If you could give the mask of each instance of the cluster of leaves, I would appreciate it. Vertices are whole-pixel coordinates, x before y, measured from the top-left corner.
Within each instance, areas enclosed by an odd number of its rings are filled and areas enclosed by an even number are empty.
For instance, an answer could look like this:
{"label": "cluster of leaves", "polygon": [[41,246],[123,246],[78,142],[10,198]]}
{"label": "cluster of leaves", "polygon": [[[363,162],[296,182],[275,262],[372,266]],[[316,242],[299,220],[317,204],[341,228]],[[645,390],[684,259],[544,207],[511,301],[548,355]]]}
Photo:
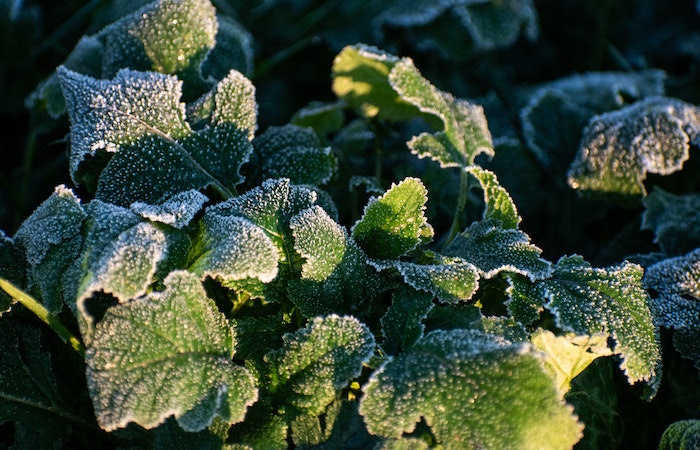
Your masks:
{"label": "cluster of leaves", "polygon": [[[675,194],[645,183],[648,173],[664,176],[680,171],[700,144],[700,107],[664,95],[664,72],[588,73],[544,84],[529,93],[521,109],[522,140],[488,121],[485,110],[499,109],[495,99],[465,100],[439,89],[420,72],[413,61],[360,42],[340,48],[331,66],[333,101],[311,103],[294,114],[289,123],[259,131],[249,32],[206,0],[136,2],[137,6],[79,42],[66,61],[33,92],[31,106],[70,120],[68,172],[75,187],[60,185],[10,236],[0,232],[0,421],[13,424],[15,445],[41,448],[85,441],[152,448],[312,448],[569,448],[611,438],[598,411],[608,392],[579,386],[576,380],[592,383],[605,364],[615,362],[628,385],[641,385],[640,394],[650,401],[658,394],[662,377],[661,330],[672,330],[674,347],[700,370],[697,194]],[[643,203],[642,229],[652,231],[660,252],[637,254],[598,268],[576,253],[549,260],[522,227],[523,217],[497,172],[501,158],[529,162],[583,195],[617,203]],[[442,20],[458,20],[480,51],[511,45],[523,31],[531,40],[537,37],[536,12],[530,1],[372,3],[372,34],[393,27],[427,36],[420,41],[434,49],[451,50]],[[697,439],[697,423],[685,420],[670,427],[661,445]]]}

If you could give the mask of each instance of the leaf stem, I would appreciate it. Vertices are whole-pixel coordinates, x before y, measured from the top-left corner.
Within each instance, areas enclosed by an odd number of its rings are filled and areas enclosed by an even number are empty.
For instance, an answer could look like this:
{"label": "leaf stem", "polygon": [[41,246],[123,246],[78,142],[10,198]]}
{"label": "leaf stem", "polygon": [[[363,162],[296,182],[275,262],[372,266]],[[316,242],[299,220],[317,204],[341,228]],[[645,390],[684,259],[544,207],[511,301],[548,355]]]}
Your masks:
{"label": "leaf stem", "polygon": [[459,231],[460,229],[460,217],[466,205],[467,196],[469,187],[469,174],[466,170],[462,169],[460,175],[460,180],[459,193],[452,222],[446,238],[442,245],[443,250],[451,243]]}
{"label": "leaf stem", "polygon": [[83,345],[60,321],[57,316],[51,313],[39,302],[30,295],[15,286],[10,282],[0,276],[0,288],[13,298],[32,312],[40,319],[51,327],[59,336],[64,342],[70,344],[75,351],[79,353],[81,357],[85,357],[85,349]]}

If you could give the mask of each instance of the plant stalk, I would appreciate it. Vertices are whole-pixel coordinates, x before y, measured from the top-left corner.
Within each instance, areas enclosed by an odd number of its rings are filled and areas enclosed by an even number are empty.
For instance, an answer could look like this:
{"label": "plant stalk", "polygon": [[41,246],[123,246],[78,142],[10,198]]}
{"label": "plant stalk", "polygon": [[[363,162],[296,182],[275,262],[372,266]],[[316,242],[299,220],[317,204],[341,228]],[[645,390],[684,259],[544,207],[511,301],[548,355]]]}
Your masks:
{"label": "plant stalk", "polygon": [[30,295],[15,286],[10,282],[0,276],[0,288],[13,298],[32,312],[41,320],[51,327],[59,336],[64,342],[71,345],[75,351],[83,357],[85,356],[85,349],[83,345],[60,321],[57,316],[51,313],[39,302]]}

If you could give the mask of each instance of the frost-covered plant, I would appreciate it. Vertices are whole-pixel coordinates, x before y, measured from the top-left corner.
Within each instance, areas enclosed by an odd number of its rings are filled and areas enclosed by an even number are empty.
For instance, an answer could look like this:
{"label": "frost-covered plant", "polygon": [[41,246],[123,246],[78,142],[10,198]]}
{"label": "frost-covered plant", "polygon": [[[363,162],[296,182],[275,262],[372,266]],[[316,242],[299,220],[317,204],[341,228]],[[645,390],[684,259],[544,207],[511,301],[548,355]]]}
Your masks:
{"label": "frost-covered plant", "polygon": [[[482,106],[440,90],[421,74],[413,61],[362,43],[344,47],[331,68],[336,103],[310,103],[285,124],[258,132],[256,88],[248,77],[247,34],[205,0],[151,2],[81,41],[69,59],[37,91],[32,100],[58,117],[65,112],[70,120],[69,173],[76,187],[60,186],[25,220],[13,237],[0,233],[0,421],[14,423],[16,445],[43,447],[68,441],[79,428],[84,440],[154,448],[475,448],[569,449],[582,439],[585,425],[570,394],[573,380],[598,359],[615,359],[629,384],[644,384],[648,400],[658,392],[661,375],[660,328],[673,328],[679,350],[697,363],[698,252],[659,256],[645,268],[628,260],[598,268],[576,254],[549,261],[521,227],[522,218],[511,196],[495,174],[481,163],[499,152]],[[644,174],[655,171],[662,156],[656,143],[675,138],[681,158],[697,142],[696,107],[658,96],[626,106],[616,101],[621,86],[604,75],[612,88],[600,97],[613,104],[596,111],[583,136],[590,136],[570,173],[571,184],[582,185],[591,178],[616,179],[594,158],[618,158],[634,179],[623,192],[644,193]],[[479,20],[497,8],[533,35],[534,10],[529,2],[457,2],[452,6],[476,34]],[[646,199],[645,227],[655,230],[666,252],[673,248],[662,225],[669,200],[656,190]],[[590,106],[570,100],[584,84],[557,83],[556,100],[588,112]],[[382,148],[382,129],[393,129],[399,148]],[[545,96],[529,103],[522,117],[534,120]],[[385,166],[383,150],[409,163],[401,168]],[[650,120],[670,135],[646,135]],[[659,73],[634,77],[655,86]],[[597,129],[612,142],[594,147]],[[39,317],[47,326],[38,326],[26,317]],[[362,188],[373,195],[356,202]],[[613,143],[623,138],[625,156]],[[59,384],[69,373],[72,386]],[[641,86],[635,95],[651,95]]]}

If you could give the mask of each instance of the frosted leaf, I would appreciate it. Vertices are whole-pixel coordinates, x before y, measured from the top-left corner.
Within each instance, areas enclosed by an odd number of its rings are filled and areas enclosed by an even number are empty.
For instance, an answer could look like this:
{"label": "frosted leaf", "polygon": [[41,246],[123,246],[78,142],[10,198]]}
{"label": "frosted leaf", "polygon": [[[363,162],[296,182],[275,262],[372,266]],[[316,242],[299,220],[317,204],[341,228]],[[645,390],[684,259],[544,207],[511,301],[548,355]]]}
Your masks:
{"label": "frosted leaf", "polygon": [[231,123],[238,129],[243,131],[247,136],[248,140],[252,140],[257,129],[257,105],[255,97],[256,90],[251,81],[242,74],[235,70],[231,70],[227,76],[217,84],[214,96],[214,102],[215,106],[211,117],[213,125],[218,125],[224,123]]}
{"label": "frosted leaf", "polygon": [[295,184],[321,185],[327,183],[335,172],[337,161],[330,148],[322,146],[318,137],[312,129],[289,124],[280,127],[272,126],[254,140],[253,144],[255,150],[246,168],[250,173],[249,185],[256,185],[268,178],[288,178]]}
{"label": "frosted leaf", "polygon": [[655,235],[654,242],[658,243],[662,251],[670,255],[679,255],[690,251],[700,246],[700,194],[675,195],[656,186],[653,191],[646,197],[642,201],[646,209],[642,216],[641,229],[652,230]]}
{"label": "frosted leaf", "polygon": [[347,46],[334,58],[332,69],[333,78],[332,89],[335,94],[365,117],[396,121],[407,120],[419,115],[418,109],[412,104],[400,97],[390,83],[388,77],[390,72],[400,59],[377,48],[362,44]]}
{"label": "frosted leaf", "polygon": [[578,334],[593,335],[597,333],[609,334],[614,343],[613,351],[622,356],[621,368],[625,371],[629,382],[649,381],[654,392],[658,389],[661,359],[658,330],[654,325],[649,305],[649,297],[642,285],[643,270],[640,266],[627,262],[607,268],[593,268],[579,256],[562,257],[557,263],[551,279],[538,282],[541,295],[547,299],[545,305],[554,315],[557,325],[564,330]]}
{"label": "frosted leaf", "polygon": [[158,205],[153,205],[140,202],[135,202],[131,204],[130,209],[134,212],[142,217],[152,221],[163,223],[181,229],[189,224],[194,217],[209,199],[199,191],[193,190],[178,193]]}
{"label": "frosted leaf", "polygon": [[63,285],[66,301],[78,316],[81,323],[84,341],[89,341],[92,333],[93,317],[85,303],[98,292],[111,294],[118,302],[127,302],[134,298],[145,294],[156,280],[158,274],[162,269],[172,265],[171,261],[181,259],[181,254],[187,252],[187,248],[183,249],[182,232],[175,229],[167,229],[145,221],[128,209],[94,200],[84,207],[88,214],[87,229],[82,258],[78,259],[73,267],[64,274]]}
{"label": "frosted leaf", "polygon": [[477,179],[480,184],[483,191],[485,205],[485,209],[483,215],[483,219],[494,219],[499,220],[504,228],[509,229],[516,229],[521,220],[516,207],[510,195],[499,183],[494,173],[478,166],[469,166],[466,170]]}
{"label": "frosted leaf", "polygon": [[491,0],[489,1],[477,1],[467,2],[462,6],[455,6],[454,10],[472,37],[475,47],[480,50],[489,50],[508,47],[517,41],[522,32],[529,41],[535,41],[539,35],[538,18],[537,12],[533,0],[511,0],[501,1]]}
{"label": "frosted leaf", "polygon": [[625,196],[637,196],[646,194],[643,181],[648,173],[667,175],[680,170],[689,156],[689,146],[700,144],[700,110],[694,106],[675,99],[660,97],[651,97],[614,112],[602,114],[591,119],[584,131],[578,155],[571,165],[568,175],[569,185],[575,189],[597,193]]}
{"label": "frosted leaf", "polygon": [[[693,449],[700,448],[700,420],[681,420],[675,422],[668,426],[661,437],[658,450],[662,450]],[[698,9],[700,12],[700,2],[698,2]]]}
{"label": "frosted leaf", "polygon": [[[308,318],[316,316],[334,313],[339,314],[357,314],[365,309],[369,303],[382,291],[387,290],[390,286],[374,267],[370,266],[366,255],[353,239],[346,237],[344,244],[342,258],[333,266],[333,270],[329,272],[330,266],[324,268],[323,273],[328,275],[320,281],[304,276],[304,266],[302,262],[302,278],[290,280],[287,287],[289,299],[293,302],[303,316]],[[336,247],[332,261],[336,261],[341,256],[338,251],[340,242],[337,235],[333,239]],[[310,254],[313,250],[303,249],[305,253]],[[320,249],[314,248],[313,253],[318,254]],[[319,275],[319,271],[315,271],[315,275]]]}
{"label": "frosted leaf", "polygon": [[263,282],[270,282],[277,276],[280,253],[275,245],[262,228],[243,217],[217,215],[214,210],[209,209],[202,218],[199,233],[194,243],[194,253],[191,257],[192,261],[189,270],[203,278],[209,276],[225,282],[255,278]]}
{"label": "frosted leaf", "polygon": [[475,330],[439,330],[430,333],[421,339],[408,351],[396,357],[389,357],[381,367],[373,373],[363,390],[360,408],[369,432],[387,438],[397,439],[413,431],[420,420],[424,419],[438,443],[446,449],[480,448],[561,449],[570,448],[580,439],[583,426],[577,420],[572,408],[560,400],[552,380],[543,370],[541,363],[527,344],[512,344]]}
{"label": "frosted leaf", "polygon": [[405,286],[403,286],[394,291],[391,305],[381,319],[383,341],[381,347],[387,354],[394,355],[401,353],[407,350],[422,337],[425,327],[423,321],[433,307],[433,297],[430,293],[420,292]]}
{"label": "frosted leaf", "polygon": [[[4,231],[0,230],[0,278],[4,279],[16,286],[25,286],[25,268],[23,262],[24,256],[20,250],[15,244],[14,240],[5,235]],[[5,313],[10,311],[11,307],[14,302],[14,298],[2,290],[0,290],[0,318]]]}
{"label": "frosted leaf", "polygon": [[63,307],[63,296],[61,290],[61,280],[64,272],[78,256],[82,245],[81,227],[87,216],[79,200],[71,190],[63,185],[56,187],[53,193],[22,223],[14,237],[15,245],[24,252],[28,265],[27,277],[30,285],[39,292],[44,306],[52,313],[57,313]]}
{"label": "frosted leaf", "polygon": [[598,333],[591,335],[576,335],[572,333],[558,336],[548,330],[539,328],[531,336],[532,345],[545,354],[545,367],[554,374],[557,388],[562,398],[571,388],[571,380],[583,371],[597,358],[611,355],[612,353],[607,344],[608,335],[604,333]]}
{"label": "frosted leaf", "polygon": [[184,118],[184,104],[180,103],[181,83],[177,78],[152,72],[138,72],[127,69],[119,71],[113,80],[100,80],[71,71],[64,67],[59,67],[57,72],[66,101],[67,110],[71,124],[71,134],[70,172],[75,182],[79,176],[79,167],[86,158],[94,156],[99,152],[117,152],[122,145],[135,143],[147,135],[166,135],[174,139],[183,137],[190,133],[190,129]]}
{"label": "frosted leaf", "polygon": [[[314,205],[317,197],[315,192],[307,188],[292,185],[289,179],[280,179],[276,180],[266,180],[260,185],[250,190],[244,194],[208,208],[209,213],[224,216],[236,216],[245,218],[262,228],[277,246],[281,256],[286,254],[285,240],[292,241],[289,225],[291,218],[303,210]],[[283,260],[283,262],[290,263],[290,261]]]}
{"label": "frosted leaf", "polygon": [[506,277],[509,283],[509,287],[506,290],[508,298],[505,303],[509,314],[513,319],[525,326],[530,325],[540,318],[540,314],[544,309],[544,301],[538,288],[529,280],[522,275],[514,274],[507,274]]}
{"label": "frosted leaf", "polygon": [[444,303],[455,303],[468,300],[472,297],[478,288],[479,272],[474,265],[460,258],[451,258],[437,255],[436,260],[429,264],[419,264],[408,262],[397,262],[395,266],[407,284],[418,290],[429,292]]}
{"label": "frosted leaf", "polygon": [[391,188],[382,196],[377,198],[373,197],[365,207],[362,218],[353,225],[351,232],[353,239],[360,245],[370,258],[379,259],[396,259],[414,249],[423,241],[432,238],[433,229],[427,222],[425,215],[425,205],[427,201],[427,190],[419,179],[408,177],[398,184],[392,184]]}
{"label": "frosted leaf", "polygon": [[265,358],[272,368],[269,374],[270,392],[299,410],[314,414],[320,414],[336,397],[340,390],[349,385],[350,381],[360,375],[363,365],[368,362],[374,353],[375,343],[373,335],[366,326],[353,317],[330,315],[315,318],[304,328],[283,337],[284,343],[281,349],[268,353]]}
{"label": "frosted leaf", "polygon": [[345,254],[348,236],[346,231],[332,219],[328,215],[320,206],[315,206],[301,212],[290,220],[290,226],[294,239],[294,247],[304,260],[302,264],[302,278],[318,281],[323,281],[329,277],[342,261]]}
{"label": "frosted leaf", "polygon": [[131,421],[147,429],[156,427],[171,416],[175,416],[180,426],[187,431],[198,431],[208,427],[217,416],[230,423],[242,421],[246,410],[258,398],[252,375],[247,370],[232,363],[235,339],[229,324],[206,294],[197,277],[186,272],[175,271],[165,279],[166,290],[109,309],[96,327],[93,340],[86,353],[88,387],[99,426],[108,431],[126,427]]}
{"label": "frosted leaf", "polygon": [[209,0],[185,0],[174,2],[159,0],[123,18],[114,25],[116,29],[114,33],[106,37],[108,55],[106,59],[105,65],[122,63],[129,60],[128,56],[141,49],[147,55],[151,65],[148,69],[169,74],[193,72],[197,73],[204,55],[214,47],[218,25],[215,8]]}
{"label": "frosted leaf", "polygon": [[377,20],[380,22],[395,26],[407,27],[424,25],[431,22],[455,4],[467,3],[475,0],[464,0],[457,2],[453,0],[416,0],[408,1],[407,0],[394,2],[384,10]]}
{"label": "frosted leaf", "polygon": [[450,245],[444,250],[445,255],[458,257],[472,264],[478,268],[482,277],[487,279],[491,278],[504,271],[523,275],[532,280],[547,278],[552,272],[551,264],[540,257],[541,250],[530,242],[529,237],[524,232],[514,229],[503,229],[500,220],[487,219],[473,224],[463,232],[457,235]]}
{"label": "frosted leaf", "polygon": [[647,268],[644,277],[644,282],[647,287],[665,296],[678,296],[691,297],[696,300],[700,300],[700,248],[698,248],[682,256],[665,259]]}
{"label": "frosted leaf", "polygon": [[647,97],[664,95],[665,72],[658,70],[647,70],[638,72],[588,72],[570,76],[539,85],[520,112],[523,136],[528,147],[542,164],[558,175],[566,171],[576,154],[584,128],[588,122],[594,115],[621,108],[633,101]]}
{"label": "frosted leaf", "polygon": [[440,91],[422,76],[411,60],[404,59],[396,63],[389,74],[389,80],[392,87],[402,99],[414,105],[424,113],[433,116],[442,122],[443,130],[433,133],[423,133],[411,139],[407,144],[411,151],[421,158],[428,157],[438,162],[441,167],[466,167],[472,164],[477,155],[484,153],[488,155],[494,155],[492,138],[482,107],[461,99],[455,99],[451,94]]}

